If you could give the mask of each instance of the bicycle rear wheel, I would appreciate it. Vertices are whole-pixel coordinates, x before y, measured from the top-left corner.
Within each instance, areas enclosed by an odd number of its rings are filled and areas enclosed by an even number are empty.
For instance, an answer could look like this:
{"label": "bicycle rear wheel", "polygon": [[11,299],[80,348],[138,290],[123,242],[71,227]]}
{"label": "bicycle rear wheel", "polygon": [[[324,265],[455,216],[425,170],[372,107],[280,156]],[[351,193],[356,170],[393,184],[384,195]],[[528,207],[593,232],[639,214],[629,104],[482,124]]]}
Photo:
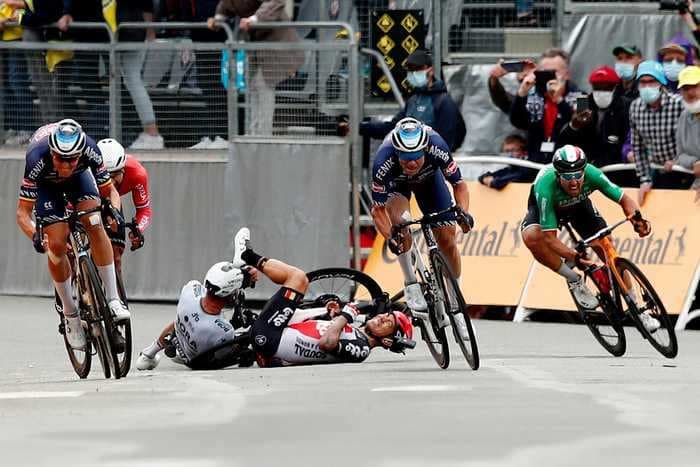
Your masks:
{"label": "bicycle rear wheel", "polygon": [[368,303],[372,300],[383,296],[383,291],[375,280],[366,274],[350,268],[323,268],[306,273],[309,283],[304,299],[300,308],[310,308],[324,305],[328,300],[333,299],[343,304],[351,302]]}
{"label": "bicycle rear wheel", "polygon": [[85,286],[92,300],[95,321],[91,323],[93,335],[96,340],[96,349],[102,363],[106,379],[109,378],[110,369],[112,374],[117,379],[121,377],[119,370],[119,357],[113,347],[113,332],[114,326],[112,318],[111,311],[108,306],[100,278],[92,259],[88,256],[84,256],[80,258],[81,274],[85,281]]}
{"label": "bicycle rear wheel", "polygon": [[[625,298],[628,306],[628,311],[640,332],[658,352],[668,358],[674,358],[678,352],[678,347],[676,335],[670,319],[660,298],[646,277],[636,265],[624,258],[616,258],[616,265],[622,277],[631,281],[630,291]],[[658,321],[661,326],[652,333],[645,327],[640,318],[641,313],[645,313]]]}
{"label": "bicycle rear wheel", "polygon": [[440,252],[434,251],[431,256],[431,260],[436,277],[443,294],[446,310],[449,317],[454,337],[470,367],[474,370],[478,369],[480,365],[480,360],[477,342],[471,321],[467,312],[467,305],[458,283],[444,257]]}
{"label": "bicycle rear wheel", "polygon": [[599,304],[595,310],[589,310],[582,307],[576,300],[575,296],[571,293],[573,301],[576,305],[583,322],[588,328],[596,339],[607,352],[616,357],[622,356],[626,351],[626,339],[623,325],[624,315],[621,309],[618,295],[615,291],[606,293],[602,291],[596,282],[586,273],[585,280],[587,285],[590,289],[595,291]]}
{"label": "bicycle rear wheel", "polygon": [[[125,377],[128,373],[131,367],[132,351],[132,334],[130,320],[117,322],[115,328],[116,332],[122,337],[125,342],[123,352],[118,352],[119,368],[119,373],[121,377]],[[121,275],[118,271],[117,276],[117,282],[120,298],[126,307],[129,308],[126,294]]]}

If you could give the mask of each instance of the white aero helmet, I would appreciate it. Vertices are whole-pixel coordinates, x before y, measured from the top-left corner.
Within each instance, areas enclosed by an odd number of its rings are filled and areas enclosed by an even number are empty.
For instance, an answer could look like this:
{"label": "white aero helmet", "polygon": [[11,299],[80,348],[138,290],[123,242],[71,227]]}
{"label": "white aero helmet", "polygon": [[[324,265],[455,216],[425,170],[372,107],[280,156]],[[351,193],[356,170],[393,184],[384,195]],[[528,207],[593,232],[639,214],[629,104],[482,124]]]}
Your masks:
{"label": "white aero helmet", "polygon": [[87,138],[80,125],[74,119],[65,119],[58,122],[49,136],[48,143],[50,150],[62,159],[70,160],[79,157],[83,152],[87,144]]}
{"label": "white aero helmet", "polygon": [[96,143],[103,157],[103,162],[108,172],[112,173],[120,170],[125,166],[126,160],[126,156],[124,148],[117,140],[110,138],[102,139]]}
{"label": "white aero helmet", "polygon": [[244,278],[243,272],[238,268],[234,267],[231,262],[225,261],[214,264],[208,271],[205,276],[204,285],[208,292],[218,297],[224,298],[229,296],[236,291],[241,288]]}
{"label": "white aero helmet", "polygon": [[415,118],[407,117],[397,123],[391,134],[391,141],[394,148],[401,153],[416,154],[422,154],[423,149],[429,144],[429,132],[430,128]]}

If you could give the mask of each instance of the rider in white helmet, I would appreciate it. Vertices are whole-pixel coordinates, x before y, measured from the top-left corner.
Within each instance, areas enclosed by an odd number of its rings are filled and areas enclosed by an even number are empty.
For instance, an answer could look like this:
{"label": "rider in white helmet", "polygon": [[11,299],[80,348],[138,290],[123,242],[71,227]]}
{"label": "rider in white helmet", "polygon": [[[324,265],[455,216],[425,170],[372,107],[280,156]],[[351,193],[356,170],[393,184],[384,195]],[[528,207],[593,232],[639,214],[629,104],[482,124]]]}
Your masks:
{"label": "rider in white helmet", "polygon": [[[137,159],[125,153],[124,147],[115,139],[107,138],[96,142],[103,156],[103,163],[109,174],[120,196],[130,193],[135,209],[136,227],[141,235],[134,235],[130,230],[129,237],[132,251],[142,247],[144,243],[144,234],[152,219],[152,212],[150,204],[150,196],[147,171]],[[111,229],[107,232],[113,246],[116,270],[121,273],[121,260],[126,244],[126,234],[123,227],[115,230]]]}
{"label": "rider in white helmet", "polygon": [[230,307],[239,290],[257,281],[258,275],[257,270],[247,267],[239,268],[229,261],[215,263],[207,272],[203,284],[195,280],[188,282],[182,289],[177,307],[176,320],[165,327],[157,339],[142,351],[137,360],[136,366],[140,370],[152,370],[158,365],[160,358],[159,352],[166,347],[166,338],[175,332],[177,355],[184,364],[193,369],[205,369],[222,368],[237,363],[239,352],[232,346],[235,336],[234,329],[230,322],[223,316],[223,309]]}

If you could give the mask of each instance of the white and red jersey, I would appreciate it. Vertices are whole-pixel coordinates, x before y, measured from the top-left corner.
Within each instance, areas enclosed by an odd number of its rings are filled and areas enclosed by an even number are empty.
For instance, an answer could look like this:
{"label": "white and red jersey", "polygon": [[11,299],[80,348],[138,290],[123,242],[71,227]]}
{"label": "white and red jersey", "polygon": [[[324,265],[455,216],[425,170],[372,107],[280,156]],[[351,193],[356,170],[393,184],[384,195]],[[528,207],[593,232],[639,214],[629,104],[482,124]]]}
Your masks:
{"label": "white and red jersey", "polygon": [[116,189],[121,197],[131,192],[133,202],[136,209],[136,221],[138,229],[143,233],[149,225],[151,221],[152,215],[150,204],[151,199],[148,184],[148,173],[144,166],[135,158],[130,155],[127,155],[123,179]]}
{"label": "white and red jersey", "polygon": [[357,362],[363,362],[369,355],[371,350],[367,337],[359,330],[349,325],[345,326],[341,332],[338,348],[331,352],[326,352],[320,349],[319,344],[321,338],[326,332],[332,322],[327,320],[310,319],[302,322],[290,324],[283,331],[278,349],[272,358],[258,358],[259,366],[279,366],[326,363]]}

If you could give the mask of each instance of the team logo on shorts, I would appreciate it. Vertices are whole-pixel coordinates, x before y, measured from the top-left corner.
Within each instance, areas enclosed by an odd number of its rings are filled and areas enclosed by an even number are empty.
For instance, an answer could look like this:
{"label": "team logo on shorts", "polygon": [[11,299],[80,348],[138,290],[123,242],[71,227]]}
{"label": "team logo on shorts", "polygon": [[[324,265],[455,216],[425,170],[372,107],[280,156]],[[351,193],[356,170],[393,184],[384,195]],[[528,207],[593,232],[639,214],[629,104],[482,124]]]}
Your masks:
{"label": "team logo on shorts", "polygon": [[259,346],[264,346],[267,341],[267,340],[266,336],[262,335],[256,335],[255,338],[255,343]]}

